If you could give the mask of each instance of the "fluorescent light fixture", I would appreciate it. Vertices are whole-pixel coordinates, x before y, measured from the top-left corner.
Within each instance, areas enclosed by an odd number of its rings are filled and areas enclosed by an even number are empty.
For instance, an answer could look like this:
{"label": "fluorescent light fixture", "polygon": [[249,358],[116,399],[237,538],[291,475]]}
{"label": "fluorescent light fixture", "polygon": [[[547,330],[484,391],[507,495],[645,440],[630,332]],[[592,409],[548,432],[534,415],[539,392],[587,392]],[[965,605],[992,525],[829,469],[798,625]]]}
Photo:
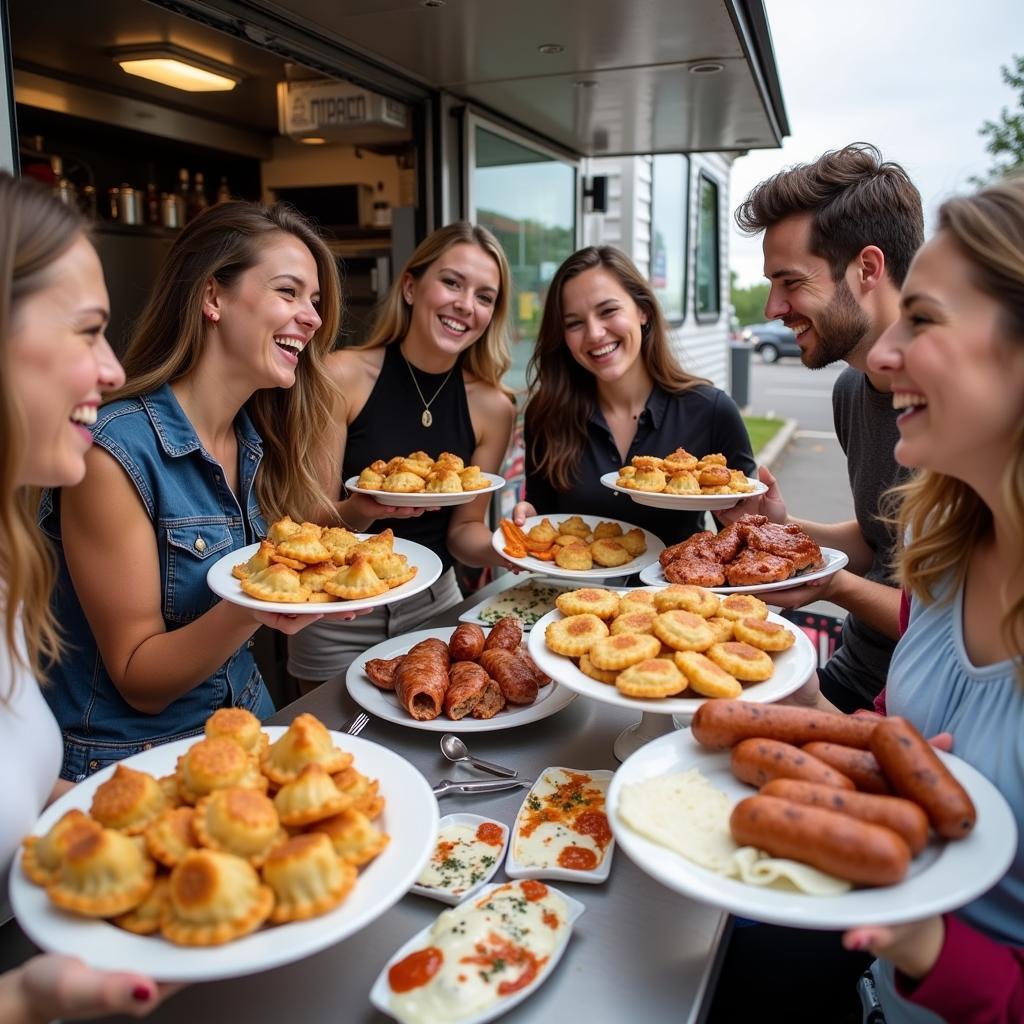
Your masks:
{"label": "fluorescent light fixture", "polygon": [[173,88],[189,92],[204,92],[227,91],[234,89],[243,76],[230,66],[170,43],[153,44],[119,48],[111,52],[112,59],[127,73]]}

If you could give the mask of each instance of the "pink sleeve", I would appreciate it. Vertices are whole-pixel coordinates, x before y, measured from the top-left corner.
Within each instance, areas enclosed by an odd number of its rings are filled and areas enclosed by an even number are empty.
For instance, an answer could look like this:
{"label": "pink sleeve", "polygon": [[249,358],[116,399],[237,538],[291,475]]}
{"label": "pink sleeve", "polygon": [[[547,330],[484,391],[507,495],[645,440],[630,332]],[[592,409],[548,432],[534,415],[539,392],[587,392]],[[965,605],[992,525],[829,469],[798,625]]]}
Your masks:
{"label": "pink sleeve", "polygon": [[930,1010],[952,1024],[1019,1024],[1024,1018],[1024,948],[1007,946],[994,941],[953,916],[945,915],[946,934],[939,958],[929,974],[915,986],[900,973],[896,973],[896,989],[909,1002]]}

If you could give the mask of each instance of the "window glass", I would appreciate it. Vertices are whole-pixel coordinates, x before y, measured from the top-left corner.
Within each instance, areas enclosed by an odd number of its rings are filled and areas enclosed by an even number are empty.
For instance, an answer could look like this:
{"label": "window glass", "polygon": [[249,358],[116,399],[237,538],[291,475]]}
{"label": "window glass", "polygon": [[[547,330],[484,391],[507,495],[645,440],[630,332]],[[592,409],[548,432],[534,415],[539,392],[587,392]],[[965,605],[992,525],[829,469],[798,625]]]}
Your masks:
{"label": "window glass", "polygon": [[697,317],[705,319],[716,318],[720,310],[719,235],[718,204],[718,187],[714,182],[702,175],[699,181],[698,235],[696,255],[695,284],[695,305]]}
{"label": "window glass", "polygon": [[668,320],[675,323],[682,322],[685,314],[685,256],[686,196],[688,185],[688,159],[682,154],[661,154],[653,157],[652,179],[650,278],[652,287]]}

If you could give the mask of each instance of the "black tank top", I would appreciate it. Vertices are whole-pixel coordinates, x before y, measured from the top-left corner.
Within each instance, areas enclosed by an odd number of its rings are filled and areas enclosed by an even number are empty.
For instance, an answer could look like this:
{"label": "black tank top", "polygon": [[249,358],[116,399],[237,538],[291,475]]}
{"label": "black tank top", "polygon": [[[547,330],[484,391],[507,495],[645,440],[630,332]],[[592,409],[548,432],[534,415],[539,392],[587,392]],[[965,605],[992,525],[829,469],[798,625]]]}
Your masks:
{"label": "black tank top", "polygon": [[[430,374],[411,366],[422,393],[430,403],[433,420],[431,427],[424,427],[421,420],[424,407],[400,350],[398,342],[386,346],[380,374],[368,399],[349,427],[343,462],[343,480],[357,475],[372,462],[421,450],[436,458],[444,450],[459,455],[469,465],[476,447],[476,439],[470,415],[460,360],[443,386],[447,373]],[[390,525],[396,536],[422,544],[435,552],[447,568],[453,563],[445,539],[454,508],[448,507],[413,518],[379,519],[370,529],[378,530]]]}

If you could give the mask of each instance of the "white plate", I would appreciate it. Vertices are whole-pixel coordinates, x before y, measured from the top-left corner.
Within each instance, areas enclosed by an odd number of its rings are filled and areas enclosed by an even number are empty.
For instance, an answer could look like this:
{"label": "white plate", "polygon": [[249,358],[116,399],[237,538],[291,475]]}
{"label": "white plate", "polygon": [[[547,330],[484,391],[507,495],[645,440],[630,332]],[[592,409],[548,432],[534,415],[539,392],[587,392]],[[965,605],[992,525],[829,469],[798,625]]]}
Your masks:
{"label": "white plate", "polygon": [[453,493],[429,493],[424,491],[413,493],[401,493],[361,488],[357,486],[359,476],[354,476],[345,482],[345,487],[350,493],[368,495],[383,504],[398,507],[444,507],[465,504],[484,494],[490,494],[503,488],[506,482],[504,478],[496,474],[488,473],[480,474],[489,481],[488,487],[470,491],[464,491]]}
{"label": "white plate", "polygon": [[410,890],[412,893],[431,898],[450,905],[455,905],[474,896],[484,885],[488,884],[504,860],[508,848],[510,831],[507,825],[497,820],[470,813],[454,813],[442,817],[438,824],[438,839],[445,827],[462,825],[477,828],[484,823],[496,825],[502,830],[503,840],[501,847],[497,850],[493,864],[477,882],[457,894],[446,889],[413,884]]}
{"label": "white plate", "polygon": [[[742,593],[746,594],[786,590],[816,580],[825,578],[836,573],[848,563],[848,556],[840,550],[823,547],[821,550],[825,565],[821,568],[800,574],[783,581],[741,586],[723,586],[706,588],[718,594]],[[669,585],[663,574],[663,568],[658,561],[644,568],[640,575],[640,579],[649,585],[663,587]]]}
{"label": "white plate", "polygon": [[[531,995],[551,974],[563,955],[572,933],[572,926],[586,908],[581,902],[552,887],[547,887],[564,901],[569,925],[563,932],[563,939],[555,948],[532,982],[510,996],[495,1003],[479,1013],[459,1019],[458,1024],[483,1024],[505,1013]],[[369,999],[372,1005],[386,1015],[396,1017],[390,1006],[390,987],[388,981],[388,972],[391,966],[418,949],[425,947],[434,923],[433,921],[407,942],[391,957],[378,976],[369,994]],[[483,900],[504,883],[496,883],[485,887],[477,893],[475,900]]]}
{"label": "white plate", "polygon": [[515,855],[515,843],[528,802],[543,782],[546,775],[551,772],[578,772],[605,783],[606,803],[605,811],[607,815],[607,791],[614,773],[605,769],[588,770],[550,767],[539,773],[537,781],[524,799],[516,817],[506,860],[505,873],[510,878],[554,879],[579,883],[600,884],[608,879],[615,844],[613,839],[605,849],[602,859],[594,870],[575,870],[556,866],[541,867],[522,864]]}
{"label": "white plate", "polygon": [[[230,602],[253,610],[271,613],[324,615],[342,611],[355,611],[394,603],[421,592],[430,587],[442,573],[442,563],[434,552],[422,545],[396,537],[394,541],[394,551],[407,557],[409,564],[418,570],[413,579],[376,597],[349,601],[342,600],[325,603],[290,603],[263,601],[250,596],[241,589],[240,581],[230,574],[234,565],[245,562],[258,550],[259,545],[255,544],[233,551],[218,560],[209,570],[207,576],[208,586],[220,597]],[[361,539],[369,538],[372,534],[358,534]]]}
{"label": "white plate", "polygon": [[[356,933],[385,912],[404,895],[423,869],[437,831],[438,808],[430,787],[418,770],[395,752],[364,739],[332,732],[334,743],[354,755],[356,767],[369,778],[377,778],[387,805],[378,823],[391,839],[380,855],[361,870],[353,891],[339,907],[315,919],[265,928],[221,946],[203,948],[177,946],[158,936],[139,936],[102,921],[75,916],[55,908],[42,889],[29,882],[18,866],[11,871],[10,894],[13,911],[26,934],[44,950],[82,957],[91,967],[112,971],[135,970],[163,981],[197,982],[241,976],[262,971],[305,958]],[[89,809],[96,788],[111,777],[118,765],[110,765],[72,788],[41,815],[32,833],[44,834],[70,808]],[[117,763],[159,776],[173,773],[178,758],[201,736],[161,745]],[[273,741],[286,731],[284,726],[263,727]]]}
{"label": "white plate", "polygon": [[625,853],[648,875],[678,893],[758,921],[809,929],[839,929],[868,924],[894,924],[936,915],[968,903],[996,883],[1011,863],[1016,849],[1016,827],[1013,814],[995,787],[979,772],[958,758],[939,751],[939,755],[971,796],[977,810],[977,824],[967,838],[949,843],[933,838],[926,849],[914,859],[907,877],[895,886],[855,889],[838,896],[820,896],[772,890],[721,877],[631,830],[617,814],[622,786],[665,774],[675,774],[697,766],[712,785],[738,800],[756,792],[735,778],[729,769],[730,751],[711,751],[699,745],[686,729],[663,736],[642,747],[621,765],[613,780],[608,799],[608,813],[613,832]]}
{"label": "white plate", "polygon": [[[522,568],[541,573],[554,578],[577,580],[597,580],[632,575],[651,563],[657,564],[658,557],[665,548],[664,542],[648,531],[643,530],[647,551],[619,567],[605,567],[595,566],[589,570],[572,570],[563,568],[551,561],[547,561],[528,555],[523,558],[514,558],[504,553],[504,549],[508,543],[500,527],[492,535],[492,547],[510,562]],[[584,515],[579,517],[592,529],[601,521],[617,523],[625,533],[638,527],[624,521]],[[526,532],[547,518],[556,526],[571,516],[538,516],[526,518],[522,528]]]}
{"label": "white plate", "polygon": [[366,662],[376,658],[389,659],[408,652],[414,645],[428,638],[438,638],[447,642],[456,627],[447,627],[413,632],[389,639],[367,650],[351,663],[346,673],[346,685],[350,695],[367,712],[386,721],[411,728],[436,732],[483,732],[500,730],[530,723],[547,717],[562,709],[576,697],[573,691],[552,683],[540,688],[537,698],[532,705],[508,706],[490,719],[474,719],[471,715],[455,721],[442,714],[434,720],[416,720],[398,702],[394,692],[381,690],[369,680],[364,669]]}
{"label": "white plate", "polygon": [[[693,714],[709,697],[673,697],[645,700],[624,695],[613,685],[605,684],[586,676],[570,658],[553,653],[545,644],[545,630],[549,623],[563,617],[557,609],[537,622],[528,639],[528,649],[538,667],[553,679],[580,694],[602,702],[644,713],[667,714]],[[788,650],[771,655],[776,668],[771,678],[763,682],[744,685],[743,700],[769,703],[777,701],[795,691],[809,679],[817,664],[817,653],[804,632],[775,613],[769,613],[768,619],[783,625],[796,635],[796,643]]]}
{"label": "white plate", "polygon": [[520,578],[520,582],[504,590],[483,599],[463,612],[459,617],[460,622],[474,623],[488,628],[494,625],[497,620],[489,621],[481,616],[488,606],[494,606],[499,617],[510,614],[519,617],[524,633],[532,628],[533,622],[525,622],[515,610],[517,597],[521,596],[525,603],[537,598],[536,588],[549,588],[553,591],[548,602],[545,596],[543,610],[536,614],[538,619],[554,607],[554,600],[558,595],[575,589],[573,582],[545,577],[528,576]]}
{"label": "white plate", "polygon": [[600,483],[611,489],[627,495],[636,503],[650,507],[683,511],[712,511],[731,508],[739,502],[763,493],[767,490],[767,486],[759,480],[747,478],[753,489],[747,493],[737,494],[707,495],[703,494],[682,495],[668,494],[661,492],[648,492],[624,488],[617,486],[618,473],[613,471],[600,476]]}

